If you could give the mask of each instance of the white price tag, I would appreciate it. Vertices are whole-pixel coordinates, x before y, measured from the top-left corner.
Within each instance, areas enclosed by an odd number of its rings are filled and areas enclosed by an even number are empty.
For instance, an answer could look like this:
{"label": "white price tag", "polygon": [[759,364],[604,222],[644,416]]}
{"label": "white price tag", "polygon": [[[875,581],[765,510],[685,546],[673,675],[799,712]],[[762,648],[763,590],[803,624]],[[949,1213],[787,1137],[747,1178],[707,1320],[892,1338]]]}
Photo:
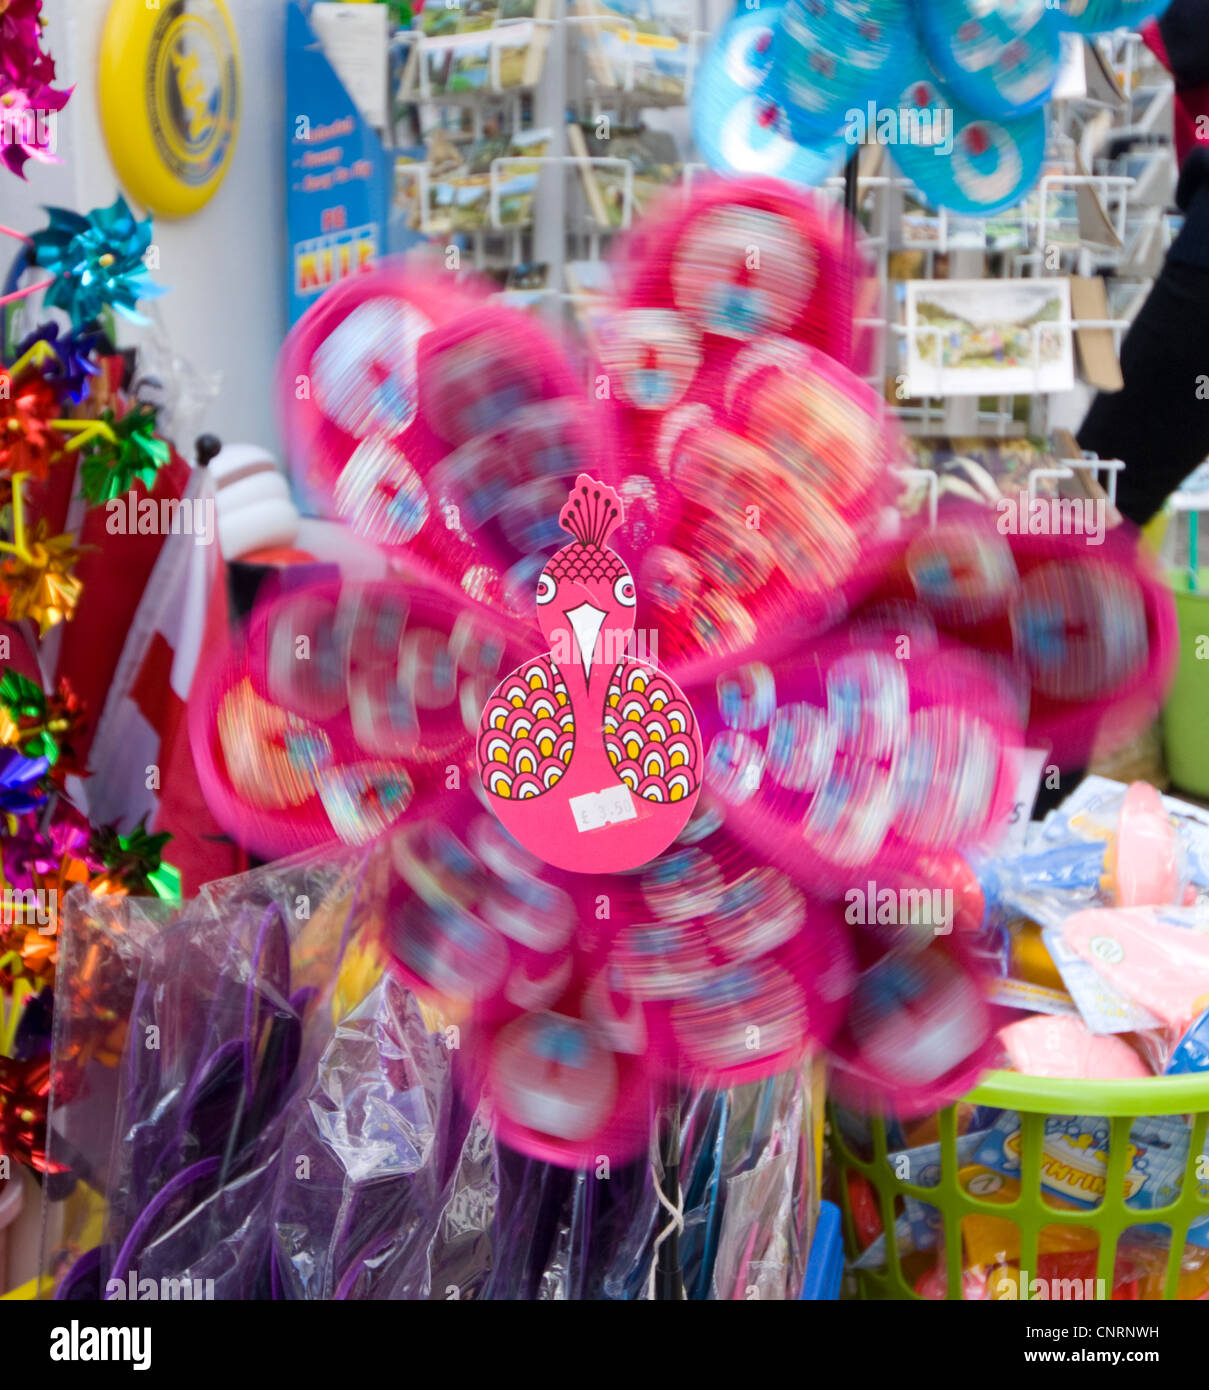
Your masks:
{"label": "white price tag", "polygon": [[1040,788],[1040,784],[1049,754],[1046,750],[1024,749],[1017,756],[1017,779],[1007,830],[998,848],[1001,852],[1022,853],[1026,847],[1029,820]]}
{"label": "white price tag", "polygon": [[637,814],[630,791],[624,784],[619,783],[616,787],[571,798],[569,803],[579,833],[602,828],[607,825],[637,819]]}

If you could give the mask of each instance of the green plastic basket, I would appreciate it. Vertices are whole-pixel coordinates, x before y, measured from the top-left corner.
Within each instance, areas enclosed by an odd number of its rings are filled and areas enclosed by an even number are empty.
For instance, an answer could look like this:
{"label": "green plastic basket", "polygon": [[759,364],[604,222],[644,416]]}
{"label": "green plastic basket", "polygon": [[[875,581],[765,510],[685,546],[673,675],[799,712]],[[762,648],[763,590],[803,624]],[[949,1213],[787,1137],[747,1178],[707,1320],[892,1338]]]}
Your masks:
{"label": "green plastic basket", "polygon": [[1172,582],[1179,632],[1179,653],[1176,674],[1164,711],[1164,733],[1168,771],[1176,787],[1200,796],[1209,796],[1209,719],[1205,718],[1209,703],[1209,662],[1202,654],[1209,635],[1209,571],[1202,571],[1197,592],[1190,590],[1188,574],[1173,574]]}
{"label": "green plastic basket", "polygon": [[[1188,1228],[1209,1214],[1209,1197],[1202,1198],[1195,1173],[1209,1122],[1209,1076],[1200,1075],[1103,1082],[1049,1080],[996,1070],[965,1098],[965,1103],[1016,1111],[1021,1116],[1020,1196],[1010,1203],[982,1201],[963,1190],[958,1181],[956,1107],[938,1113],[942,1176],[937,1187],[920,1186],[897,1178],[889,1163],[885,1127],[880,1117],[872,1120],[872,1159],[861,1159],[845,1141],[832,1114],[829,1140],[839,1171],[845,1239],[849,1256],[859,1253],[848,1189],[848,1173],[859,1173],[873,1187],[886,1240],[886,1267],[883,1271],[857,1270],[861,1296],[874,1299],[922,1299],[904,1276],[895,1233],[895,1198],[911,1196],[939,1210],[943,1224],[948,1299],[962,1298],[962,1222],[967,1216],[982,1214],[1015,1222],[1020,1232],[1020,1269],[1037,1271],[1040,1234],[1046,1226],[1085,1227],[1097,1233],[1099,1244],[1096,1278],[1112,1291],[1117,1241],[1132,1226],[1162,1224],[1172,1232],[1163,1298],[1175,1299]],[[1103,1202],[1092,1210],[1057,1208],[1043,1197],[1040,1162],[1046,1117],[1101,1116],[1109,1122],[1109,1153]],[[1141,1210],[1124,1204],[1130,1128],[1139,1117],[1189,1115],[1193,1119],[1188,1165],[1178,1200],[1168,1206]]]}

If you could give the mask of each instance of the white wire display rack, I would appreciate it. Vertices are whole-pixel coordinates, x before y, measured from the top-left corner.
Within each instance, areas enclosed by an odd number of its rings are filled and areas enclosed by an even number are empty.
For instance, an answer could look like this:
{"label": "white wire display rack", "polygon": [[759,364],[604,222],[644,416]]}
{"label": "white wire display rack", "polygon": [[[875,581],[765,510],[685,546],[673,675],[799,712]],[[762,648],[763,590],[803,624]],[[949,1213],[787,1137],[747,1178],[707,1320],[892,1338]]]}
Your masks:
{"label": "white wire display rack", "polygon": [[[1026,485],[1028,502],[1030,506],[1039,498],[1041,484],[1048,481],[1059,483],[1075,478],[1080,473],[1098,482],[1100,474],[1107,475],[1106,503],[1111,508],[1116,506],[1118,476],[1126,466],[1121,460],[1104,460],[1093,454],[1084,453],[1081,459],[1070,460],[1057,467],[1036,467],[1028,471]],[[893,470],[903,486],[903,499],[909,506],[922,494],[930,529],[935,529],[938,523],[942,486],[942,476],[933,468],[899,467]],[[987,496],[982,499],[986,505],[994,505],[995,496]]]}
{"label": "white wire display rack", "polygon": [[[1051,130],[1046,169],[1035,193],[1012,215],[994,219],[1003,245],[988,241],[985,224],[940,210],[932,217],[904,215],[908,199],[924,203],[914,186],[895,169],[860,179],[858,203],[868,234],[861,239],[880,286],[877,309],[857,320],[856,328],[873,339],[868,383],[884,392],[909,433],[927,435],[950,433],[1000,437],[1047,433],[1047,397],[1041,389],[1039,355],[1040,326],[1033,326],[1032,368],[1036,387],[1030,394],[1026,420],[1021,418],[1019,395],[969,401],[954,409],[954,399],[943,394],[905,400],[906,346],[912,333],[937,335],[935,327],[908,328],[889,273],[891,255],[901,252],[923,253],[918,279],[935,279],[945,258],[952,278],[984,278],[988,264],[1003,278],[1122,275],[1129,289],[1124,311],[1097,318],[1075,316],[1060,330],[1072,336],[1100,330],[1110,333],[1116,352],[1152,282],[1148,276],[1131,274],[1130,251],[1145,230],[1161,229],[1166,207],[1138,201],[1138,177],[1118,171],[1108,159],[1099,160],[1090,172],[1078,167],[1071,129],[1096,109],[1110,111],[1113,122],[1100,130],[1100,148],[1128,142],[1138,127],[1135,108],[1142,107],[1148,138],[1171,91],[1170,80],[1156,74],[1148,87],[1140,81],[1150,67],[1139,35],[1123,34],[1104,39],[1103,46],[1128,88],[1139,87],[1135,100],[1109,104],[1092,97],[1059,102],[1050,109]],[[1098,234],[1084,238],[1078,209],[1062,204],[1079,198],[1084,190],[1093,195],[1100,210]],[[838,202],[844,198],[846,179],[838,175],[825,182],[824,191]],[[1015,238],[1003,235],[1011,225]]]}
{"label": "white wire display rack", "polygon": [[[1161,189],[1139,189],[1139,176],[1105,154],[1086,161],[1088,127],[1097,122],[1095,151],[1161,137],[1172,88],[1136,33],[1123,32],[1094,40],[1106,66],[1117,74],[1125,97],[1108,100],[1097,90],[1052,104],[1046,169],[1034,194],[1013,213],[994,219],[995,235],[988,241],[985,223],[939,211],[934,216],[907,211],[924,200],[888,160],[882,172],[860,179],[858,204],[866,231],[861,243],[878,283],[877,300],[853,325],[870,348],[868,382],[884,394],[910,434],[974,434],[1001,438],[1048,432],[1047,398],[1041,389],[1040,326],[1032,327],[1032,392],[982,400],[938,394],[906,400],[902,389],[909,330],[889,269],[897,253],[923,253],[918,278],[1039,278],[1110,275],[1126,290],[1107,317],[1075,317],[1060,330],[1072,337],[1097,330],[1110,334],[1117,349],[1150,285],[1146,270],[1165,235],[1166,200]],[[450,50],[450,39],[412,32],[396,39],[412,56],[410,89],[400,86],[399,97],[417,103],[423,129],[441,124],[456,142],[542,129],[550,136],[541,154],[507,153],[490,159],[483,224],[456,226],[476,269],[523,270],[538,263],[546,268],[545,284],[502,293],[547,314],[578,314],[595,298],[568,278],[568,265],[604,261],[615,233],[628,231],[642,208],[633,160],[600,152],[574,153],[565,143],[567,118],[624,128],[654,111],[665,121],[689,100],[703,50],[722,15],[708,13],[713,0],[693,0],[695,19],[683,30],[682,87],[671,101],[643,70],[639,26],[621,14],[573,13],[573,0],[553,0],[549,17],[507,18],[469,38],[488,45],[489,62],[473,91],[439,90],[426,56]],[[449,217],[434,217],[430,192],[439,177],[426,163],[400,165],[400,176],[414,180],[419,232],[429,236],[453,236]],[[506,80],[501,57],[520,42],[517,36],[540,37],[541,54],[528,83]],[[682,163],[676,184],[685,194],[705,171],[687,144],[688,120],[680,116]],[[584,181],[592,174],[609,174],[610,223],[588,207]],[[505,202],[520,171],[537,175],[531,205],[521,217]],[[588,39],[603,28],[611,31],[607,83]],[[1097,234],[1087,236],[1078,209],[1090,196],[1099,210]],[[822,195],[842,203],[846,180],[840,174],[824,183]],[[922,325],[915,334],[939,334]]]}

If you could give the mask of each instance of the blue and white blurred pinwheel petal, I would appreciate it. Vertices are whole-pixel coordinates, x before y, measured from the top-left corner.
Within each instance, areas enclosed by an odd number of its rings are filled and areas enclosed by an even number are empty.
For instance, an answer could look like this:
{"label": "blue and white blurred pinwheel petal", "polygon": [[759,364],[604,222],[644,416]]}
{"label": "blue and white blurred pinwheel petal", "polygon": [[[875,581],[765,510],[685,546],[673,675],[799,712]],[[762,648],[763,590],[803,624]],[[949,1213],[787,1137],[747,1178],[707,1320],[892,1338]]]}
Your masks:
{"label": "blue and white blurred pinwheel petal", "polygon": [[[987,216],[1014,206],[1034,187],[1044,165],[1046,137],[1045,106],[1058,76],[1063,28],[1089,33],[1137,25],[1166,9],[1167,0],[846,0],[782,0],[734,17],[704,58],[695,85],[692,116],[695,140],[708,166],[723,174],[764,174],[809,187],[822,183],[863,136],[889,145],[896,162],[929,204],[966,216]],[[939,115],[941,123],[893,119],[894,113]],[[881,130],[887,120],[895,135]]]}
{"label": "blue and white blurred pinwheel petal", "polygon": [[1052,93],[1060,66],[1060,29],[1046,0],[998,0],[994,5],[982,0],[925,0],[916,10],[927,54],[957,98],[984,116],[1015,119],[1043,106]]}
{"label": "blue and white blurred pinwheel petal", "polygon": [[756,12],[741,15],[728,24],[707,52],[695,79],[692,105],[693,137],[706,163],[716,172],[741,176],[764,175],[802,186],[817,186],[838,169],[847,148],[842,134],[834,134],[808,144],[793,138],[781,113],[769,120],[770,103],[767,87],[773,39],[785,6],[765,4]]}
{"label": "blue and white blurred pinwheel petal", "polygon": [[953,151],[948,159],[938,160],[943,172],[933,185],[938,189],[937,202],[951,211],[972,216],[988,216],[1016,206],[1036,185],[1043,169],[1047,135],[1044,109],[1015,120],[992,120],[955,106]]}
{"label": "blue and white blurred pinwheel petal", "polygon": [[903,71],[912,75],[894,101],[899,110],[898,143],[889,151],[902,173],[914,183],[927,204],[969,216],[987,216],[1015,205],[1027,194],[1040,176],[1046,149],[1046,122],[1043,108],[1016,119],[987,118],[960,101],[940,77],[922,48],[912,43],[904,57]]}
{"label": "blue and white blurred pinwheel petal", "polygon": [[897,84],[896,65],[912,28],[911,7],[902,0],[786,0],[771,37],[768,95],[781,112],[791,131],[800,139],[829,135],[843,124],[847,112],[890,93]]}

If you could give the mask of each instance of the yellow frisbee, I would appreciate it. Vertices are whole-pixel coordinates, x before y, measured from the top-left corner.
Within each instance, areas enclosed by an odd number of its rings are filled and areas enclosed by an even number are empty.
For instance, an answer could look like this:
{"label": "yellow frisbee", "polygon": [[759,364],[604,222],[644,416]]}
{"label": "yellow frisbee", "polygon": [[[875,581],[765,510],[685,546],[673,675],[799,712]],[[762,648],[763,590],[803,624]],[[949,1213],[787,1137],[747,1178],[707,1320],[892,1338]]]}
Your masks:
{"label": "yellow frisbee", "polygon": [[131,197],[159,216],[177,218],[192,215],[212,197],[227,173],[235,148],[241,108],[241,78],[238,42],[224,0],[112,0],[101,44],[99,94],[102,125],[119,180]]}

